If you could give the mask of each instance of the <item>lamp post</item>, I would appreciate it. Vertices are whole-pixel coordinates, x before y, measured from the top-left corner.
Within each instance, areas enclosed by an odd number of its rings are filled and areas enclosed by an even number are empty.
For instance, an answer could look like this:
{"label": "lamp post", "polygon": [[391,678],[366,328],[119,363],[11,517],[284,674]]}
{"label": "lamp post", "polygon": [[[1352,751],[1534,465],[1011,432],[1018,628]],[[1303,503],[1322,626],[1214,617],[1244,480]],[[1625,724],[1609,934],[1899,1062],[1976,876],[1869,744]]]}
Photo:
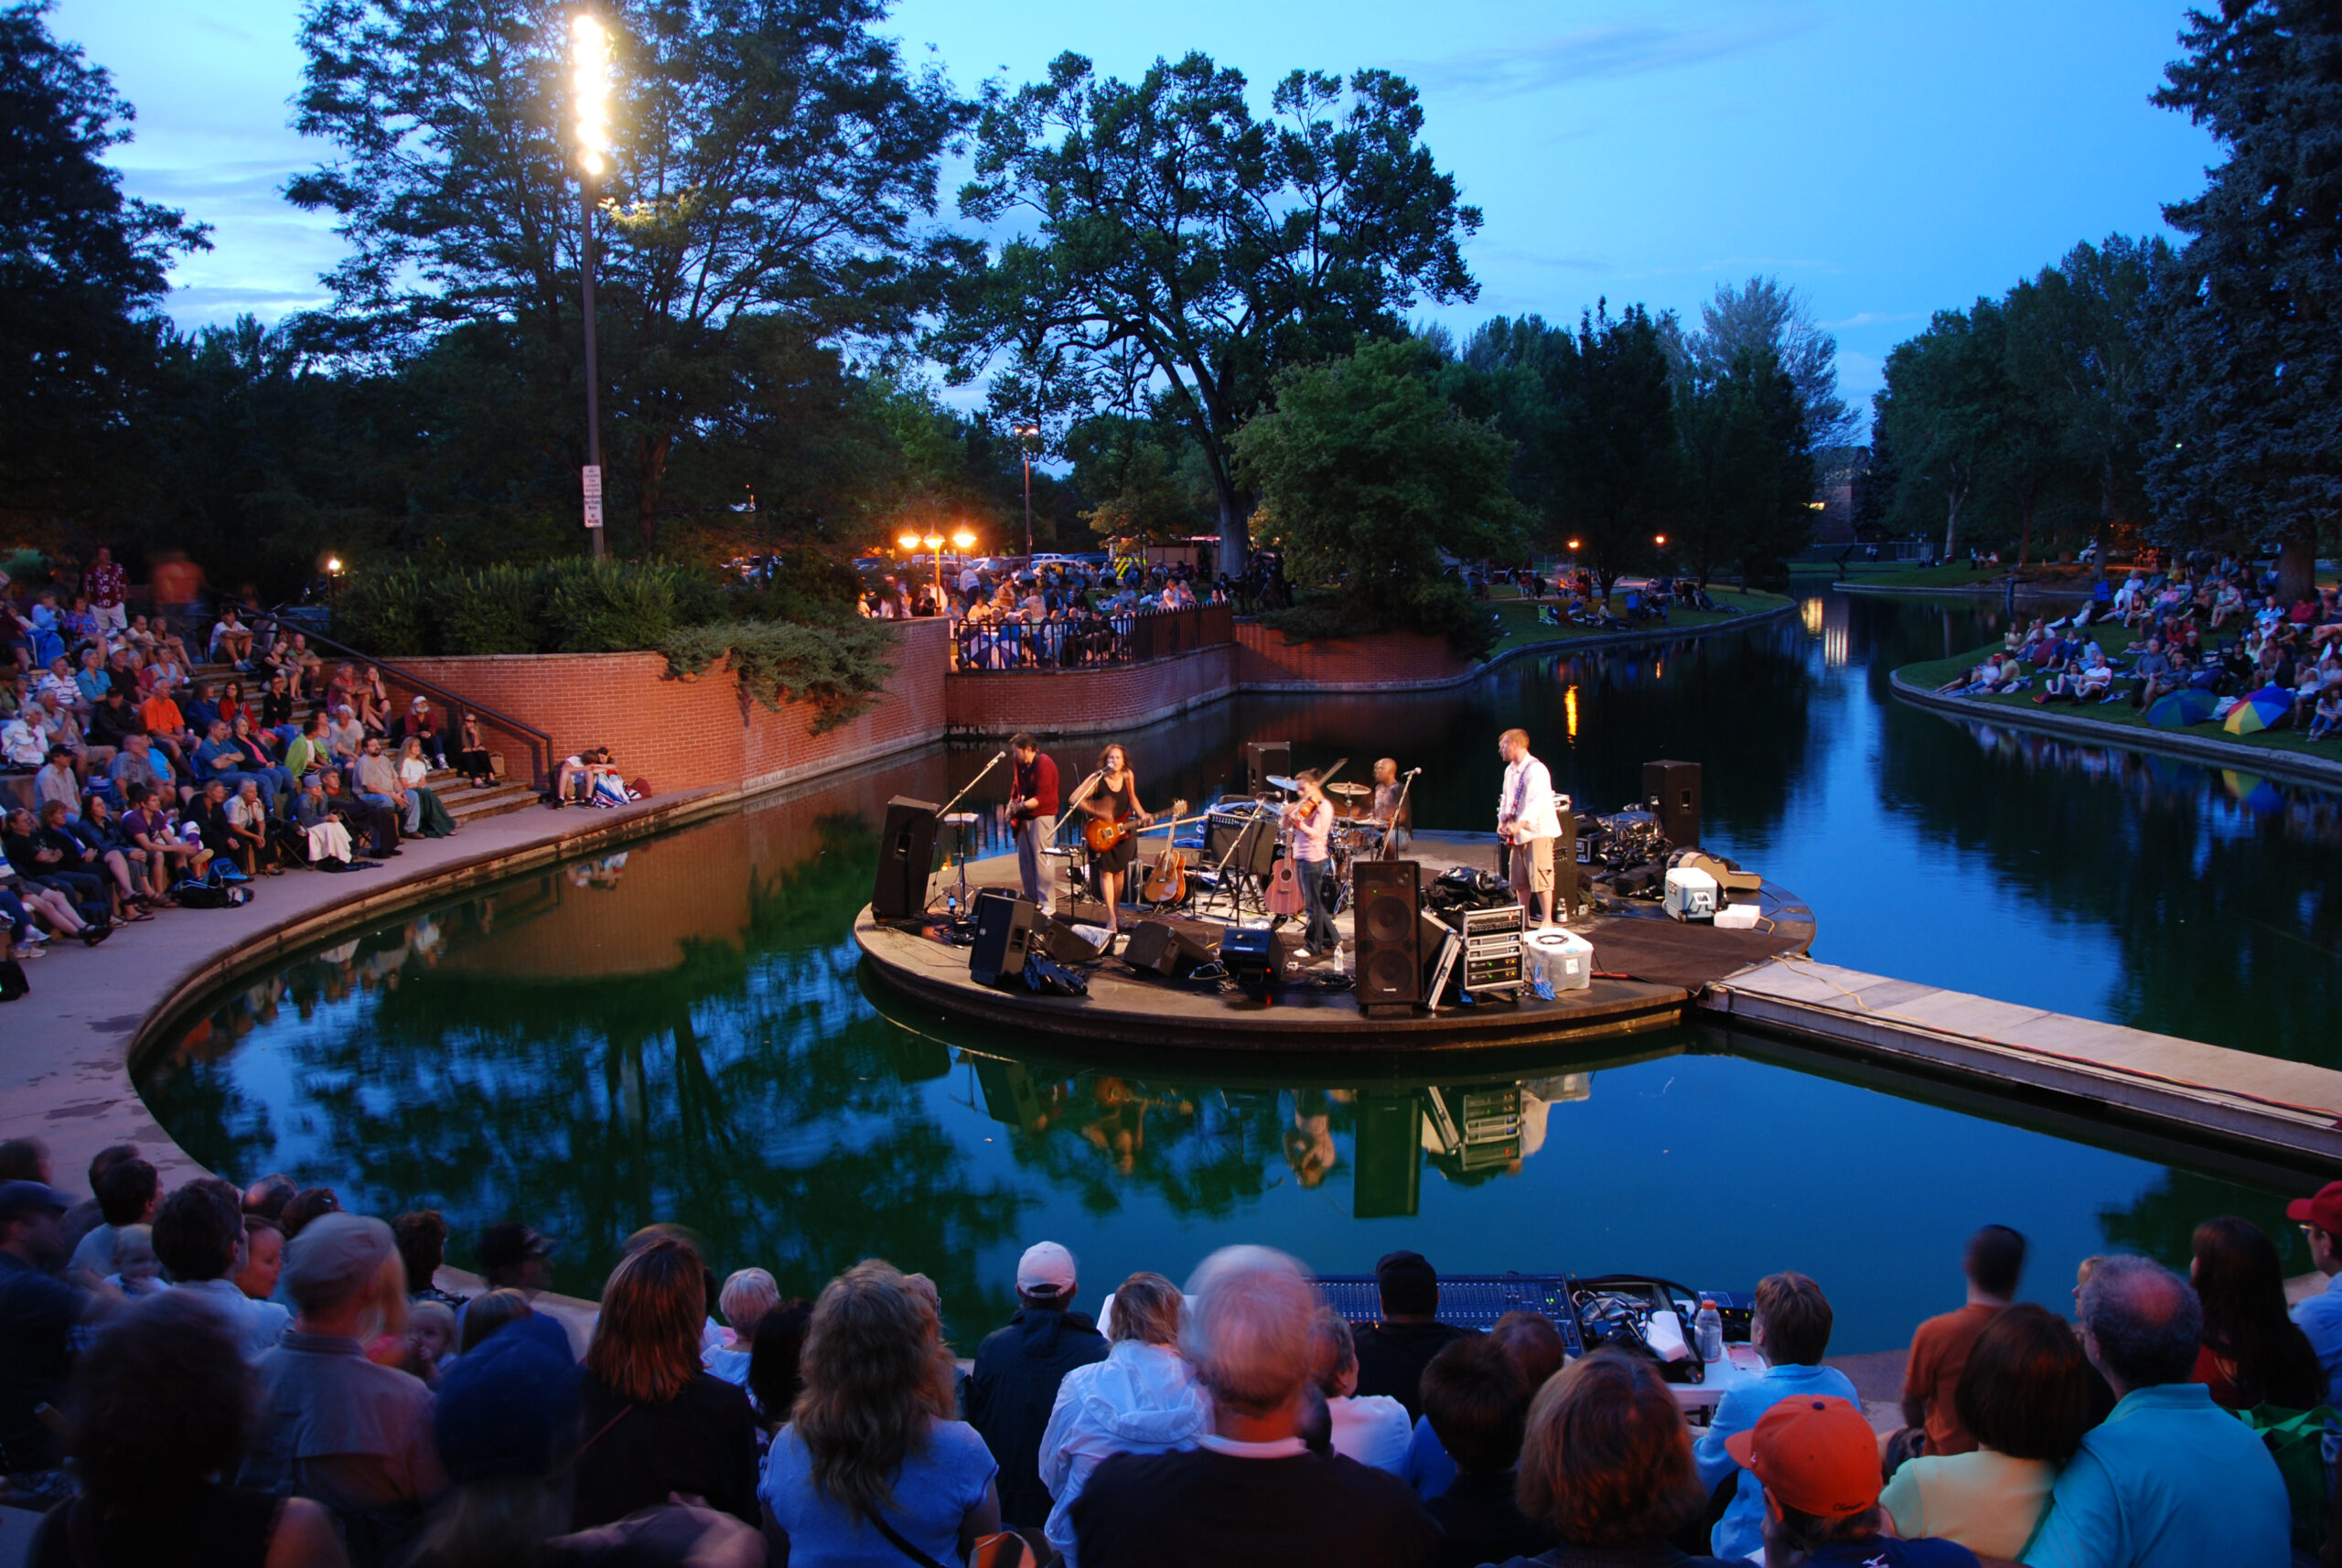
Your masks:
{"label": "lamp post", "polygon": [[595,181],[607,167],[609,79],[607,38],[603,27],[590,13],[580,12],[573,22],[573,60],[577,118],[576,132],[580,176],[581,258],[584,349],[588,453],[583,478],[584,518],[595,559],[604,556],[602,458],[598,418],[598,388],[594,217]]}
{"label": "lamp post", "polygon": [[1034,553],[1034,538],[1030,477],[1033,448],[1041,433],[1037,425],[1016,426],[1024,468],[1025,535],[1026,553],[1028,564]]}

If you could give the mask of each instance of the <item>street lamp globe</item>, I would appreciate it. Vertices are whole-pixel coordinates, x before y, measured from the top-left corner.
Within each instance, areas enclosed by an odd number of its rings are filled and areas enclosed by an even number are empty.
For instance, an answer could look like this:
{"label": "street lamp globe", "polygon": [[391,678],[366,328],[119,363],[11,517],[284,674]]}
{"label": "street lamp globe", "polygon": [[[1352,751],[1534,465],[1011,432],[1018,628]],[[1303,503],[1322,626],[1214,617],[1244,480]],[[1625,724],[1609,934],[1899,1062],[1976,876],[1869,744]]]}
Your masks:
{"label": "street lamp globe", "polygon": [[939,551],[944,542],[944,537],[939,532],[929,532],[921,540],[921,543],[929,551]]}
{"label": "street lamp globe", "polygon": [[907,553],[914,553],[919,549],[920,542],[919,537],[915,532],[906,531],[897,537],[897,544]]}
{"label": "street lamp globe", "polygon": [[610,86],[607,35],[596,18],[583,12],[573,20],[574,81],[577,104],[577,141],[581,166],[588,173],[597,177],[606,171],[609,148],[608,107]]}
{"label": "street lamp globe", "polygon": [[961,528],[952,537],[952,542],[961,552],[965,552],[972,548],[977,542],[975,533],[965,528]]}

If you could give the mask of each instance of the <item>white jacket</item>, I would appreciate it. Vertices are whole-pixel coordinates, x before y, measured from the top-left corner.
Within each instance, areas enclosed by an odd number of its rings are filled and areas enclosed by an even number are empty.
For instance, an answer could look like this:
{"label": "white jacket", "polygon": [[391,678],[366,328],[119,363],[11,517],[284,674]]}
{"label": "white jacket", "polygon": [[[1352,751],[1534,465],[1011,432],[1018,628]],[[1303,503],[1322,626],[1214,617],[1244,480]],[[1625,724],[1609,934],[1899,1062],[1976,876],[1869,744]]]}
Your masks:
{"label": "white jacket", "polygon": [[1074,1568],[1076,1542],[1070,1512],[1089,1477],[1104,1459],[1122,1453],[1151,1454],[1192,1449],[1211,1428],[1211,1404],[1190,1366],[1171,1348],[1123,1339],[1113,1344],[1105,1360],[1071,1369],[1062,1380],[1039,1448],[1039,1477],[1055,1500],[1045,1527],[1046,1537]]}

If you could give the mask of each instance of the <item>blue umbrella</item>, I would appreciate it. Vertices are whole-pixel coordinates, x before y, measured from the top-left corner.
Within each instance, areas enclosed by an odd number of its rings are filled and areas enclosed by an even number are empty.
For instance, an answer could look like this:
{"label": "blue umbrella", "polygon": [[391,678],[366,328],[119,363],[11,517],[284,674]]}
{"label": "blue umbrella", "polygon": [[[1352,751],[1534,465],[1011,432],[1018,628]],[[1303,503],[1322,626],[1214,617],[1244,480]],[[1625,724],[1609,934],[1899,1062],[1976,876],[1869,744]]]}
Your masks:
{"label": "blue umbrella", "polygon": [[2186,689],[2163,696],[2147,709],[2146,721],[2155,728],[2178,729],[2211,719],[2218,703],[2211,693],[2193,689]]}

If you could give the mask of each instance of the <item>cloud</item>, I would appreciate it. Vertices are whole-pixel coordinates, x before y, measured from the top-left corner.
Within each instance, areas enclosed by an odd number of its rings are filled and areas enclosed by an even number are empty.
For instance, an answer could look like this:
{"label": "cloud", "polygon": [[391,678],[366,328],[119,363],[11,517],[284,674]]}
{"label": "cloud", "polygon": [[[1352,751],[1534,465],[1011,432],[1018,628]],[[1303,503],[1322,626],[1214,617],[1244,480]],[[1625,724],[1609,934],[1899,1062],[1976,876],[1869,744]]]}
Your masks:
{"label": "cloud", "polygon": [[1476,245],[1473,249],[1474,260],[1487,265],[1590,274],[1606,274],[1616,270],[1617,263],[1609,258],[1583,254],[1551,253],[1510,247]]}
{"label": "cloud", "polygon": [[1593,27],[1517,47],[1469,50],[1401,67],[1402,72],[1426,88],[1488,97],[1540,91],[1582,81],[1610,80],[1663,72],[1760,48],[1811,30],[1819,18],[1801,9],[1710,25],[1613,24]]}
{"label": "cloud", "polygon": [[1914,311],[1896,312],[1869,312],[1865,311],[1842,319],[1822,322],[1819,324],[1825,328],[1835,331],[1882,325],[1889,325],[1923,319],[1926,313]]}

